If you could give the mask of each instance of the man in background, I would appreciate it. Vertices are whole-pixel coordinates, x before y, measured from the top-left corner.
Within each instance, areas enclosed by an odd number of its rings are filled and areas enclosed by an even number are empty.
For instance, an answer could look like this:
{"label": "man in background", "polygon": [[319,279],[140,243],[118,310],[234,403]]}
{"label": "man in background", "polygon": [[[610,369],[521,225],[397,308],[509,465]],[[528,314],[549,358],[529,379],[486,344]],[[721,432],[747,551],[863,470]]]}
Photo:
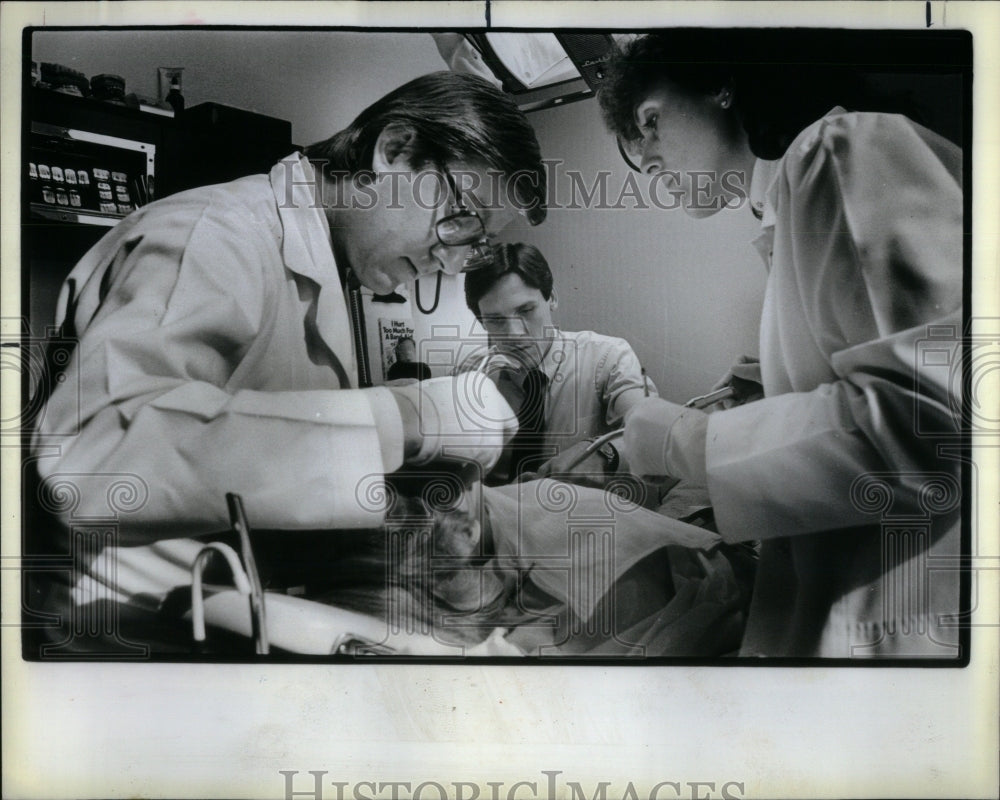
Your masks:
{"label": "man in background", "polygon": [[[511,406],[518,411],[519,431],[489,479],[496,483],[528,477],[566,476],[567,467],[580,458],[595,438],[619,428],[627,412],[643,397],[656,395],[656,388],[645,375],[633,350],[626,340],[589,331],[574,332],[559,330],[552,318],[558,304],[552,272],[541,251],[526,243],[496,245],[491,266],[465,276],[466,303],[488,334],[489,348],[460,366],[460,370],[480,370],[494,377]],[[602,486],[619,471],[625,472],[617,446],[609,442],[574,468],[576,481]]]}

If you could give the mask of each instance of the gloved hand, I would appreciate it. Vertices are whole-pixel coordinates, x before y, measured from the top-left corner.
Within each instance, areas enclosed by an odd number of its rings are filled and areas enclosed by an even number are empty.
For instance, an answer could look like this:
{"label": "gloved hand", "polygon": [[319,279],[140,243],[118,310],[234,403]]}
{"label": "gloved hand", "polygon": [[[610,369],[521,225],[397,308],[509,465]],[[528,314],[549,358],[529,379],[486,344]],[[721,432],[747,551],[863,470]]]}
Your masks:
{"label": "gloved hand", "polygon": [[404,426],[404,436],[409,440],[415,439],[416,447],[407,449],[406,463],[416,465],[425,464],[443,455],[473,460],[489,471],[496,463],[505,445],[517,431],[517,417],[492,381],[483,373],[469,372],[453,377],[441,377],[403,386],[389,386],[399,404]]}
{"label": "gloved hand", "polygon": [[660,398],[650,397],[639,401],[629,412],[625,419],[625,430],[622,442],[622,453],[633,474],[644,476],[671,476],[705,483],[707,479],[705,462],[708,416],[705,412],[673,403]]}
{"label": "gloved hand", "polygon": [[717,404],[721,409],[729,408],[763,398],[763,391],[760,360],[750,356],[742,355],[720,380],[710,390],[714,391],[731,385],[735,393],[735,397],[721,401]]}

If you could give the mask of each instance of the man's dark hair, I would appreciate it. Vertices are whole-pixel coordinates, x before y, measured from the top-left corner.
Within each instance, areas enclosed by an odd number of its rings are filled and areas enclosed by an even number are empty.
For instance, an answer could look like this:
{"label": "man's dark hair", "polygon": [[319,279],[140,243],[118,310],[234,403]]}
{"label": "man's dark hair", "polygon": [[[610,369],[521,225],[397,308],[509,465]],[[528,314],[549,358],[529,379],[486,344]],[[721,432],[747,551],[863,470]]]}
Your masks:
{"label": "man's dark hair", "polygon": [[483,79],[472,75],[443,71],[419,77],[389,93],[364,110],[347,128],[327,139],[308,146],[304,151],[308,159],[323,163],[327,174],[357,174],[371,169],[375,144],[380,133],[390,124],[404,125],[416,134],[411,142],[410,166],[416,169],[432,166],[441,167],[457,160],[471,166],[481,165],[500,173],[506,182],[500,195],[525,212],[530,223],[537,224],[545,219],[546,176],[534,130],[511,98]]}
{"label": "man's dark hair", "polygon": [[493,247],[494,260],[490,266],[467,273],[465,283],[465,294],[467,306],[479,320],[479,303],[482,297],[507,275],[513,274],[518,275],[527,286],[539,290],[545,300],[551,299],[553,288],[553,277],[547,261],[538,249],[527,243],[516,243],[512,244],[500,244]]}
{"label": "man's dark hair", "polygon": [[855,67],[835,52],[837,40],[829,35],[819,36],[800,31],[697,29],[671,29],[638,37],[614,53],[598,97],[607,128],[624,142],[636,142],[642,138],[634,116],[636,108],[650,92],[667,81],[680,90],[697,96],[729,89],[733,94],[732,114],[747,132],[750,150],[763,159],[779,159],[800,131],[839,104],[849,110],[906,110],[892,107],[886,98],[876,97]]}

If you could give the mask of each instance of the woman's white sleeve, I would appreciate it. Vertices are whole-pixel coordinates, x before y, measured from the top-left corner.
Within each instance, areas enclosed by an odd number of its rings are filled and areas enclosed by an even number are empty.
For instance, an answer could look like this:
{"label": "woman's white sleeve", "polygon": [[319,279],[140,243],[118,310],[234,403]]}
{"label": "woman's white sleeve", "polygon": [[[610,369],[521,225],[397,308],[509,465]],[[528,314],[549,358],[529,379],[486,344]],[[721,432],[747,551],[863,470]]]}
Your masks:
{"label": "woman's white sleeve", "polygon": [[877,521],[857,495],[859,478],[875,472],[894,484],[897,513],[918,509],[920,488],[929,473],[958,474],[958,461],[939,457],[940,434],[955,436],[958,423],[958,386],[945,370],[930,368],[922,345],[932,334],[953,331],[945,346],[957,349],[962,325],[962,195],[956,159],[938,157],[949,150],[938,138],[896,115],[845,115],[823,126],[815,137],[788,154],[778,179],[772,279],[785,281],[780,303],[766,304],[762,329],[780,332],[770,346],[762,340],[762,359],[773,358],[786,373],[792,390],[710,416],[707,446],[708,485],[720,530],[729,539],[759,539],[847,527]]}

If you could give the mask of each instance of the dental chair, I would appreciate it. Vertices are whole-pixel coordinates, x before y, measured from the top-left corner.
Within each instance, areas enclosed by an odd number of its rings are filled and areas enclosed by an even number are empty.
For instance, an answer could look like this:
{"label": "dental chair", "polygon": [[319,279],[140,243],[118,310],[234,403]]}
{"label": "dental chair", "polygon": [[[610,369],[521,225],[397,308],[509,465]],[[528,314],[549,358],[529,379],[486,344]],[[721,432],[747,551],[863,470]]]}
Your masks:
{"label": "dental chair", "polygon": [[[212,536],[177,563],[178,579],[167,598],[136,596],[127,603],[106,590],[77,617],[64,614],[70,606],[65,555],[55,559],[66,533],[53,521],[33,520],[27,528],[36,536],[52,529],[54,544],[31,557],[48,566],[25,570],[23,652],[25,659],[227,659],[262,658],[479,657],[570,656],[590,653],[603,644],[608,655],[633,655],[620,641],[580,641],[587,649],[575,650],[562,634],[575,625],[591,628],[596,606],[577,604],[577,588],[596,599],[590,579],[598,579],[610,603],[647,611],[654,620],[687,619],[693,624],[654,653],[688,655],[677,643],[736,620],[745,604],[736,594],[745,581],[731,578],[733,564],[720,564],[718,534],[665,518],[650,529],[653,512],[615,500],[613,494],[580,488],[583,518],[564,503],[575,491],[569,485],[545,479],[490,491],[488,503],[475,474],[424,471],[412,475],[394,474],[385,480],[401,498],[418,498],[434,511],[464,510],[488,531],[491,544],[455,566],[456,559],[423,549],[425,567],[437,576],[457,569],[465,579],[487,580],[489,560],[513,584],[500,617],[488,609],[445,601],[445,609],[393,605],[354,591],[357,586],[400,587],[406,603],[406,573],[389,573],[388,566],[400,563],[392,542],[433,543],[426,518],[399,516],[393,502],[384,527],[376,530],[251,530],[239,496],[228,497],[232,530]],[[568,543],[608,545],[608,510],[620,507],[622,516],[609,520],[629,534],[613,538],[620,544],[634,543],[639,519],[645,519],[645,536],[681,548],[666,560],[632,562],[640,572],[627,572],[595,551],[597,559],[579,587],[565,583],[574,565]],[[382,562],[355,558],[374,542]],[[474,587],[481,606],[494,596],[477,582]],[[497,521],[505,520],[506,549],[499,546]]]}
{"label": "dental chair", "polygon": [[[197,651],[213,653],[210,636],[222,632],[226,641],[232,635],[253,640],[256,656],[280,653],[308,656],[415,656],[460,657],[464,655],[520,655],[513,648],[495,647],[478,648],[442,642],[413,620],[386,619],[308,598],[323,594],[322,590],[350,577],[338,573],[338,557],[373,532],[339,531],[300,532],[280,531],[252,532],[239,495],[227,494],[233,545],[222,540],[206,543],[192,565],[190,611],[185,613]],[[387,477],[385,487],[390,496],[423,497],[429,505],[442,505],[448,511],[474,487],[479,472],[465,462],[412,472],[405,470]],[[218,562],[225,564],[232,586],[215,585],[206,592],[205,570],[211,560],[218,581]]]}
{"label": "dental chair", "polygon": [[[740,642],[753,577],[744,557],[727,549],[718,534],[638,507],[604,492],[542,479],[489,490],[488,504],[475,482],[461,481],[466,509],[483,509],[491,542],[487,552],[457,568],[473,581],[475,608],[445,601],[455,614],[409,614],[394,607],[380,607],[379,616],[363,613],[368,599],[345,608],[345,594],[336,591],[352,581],[352,556],[352,540],[390,542],[406,528],[406,519],[390,513],[383,531],[277,532],[270,538],[257,531],[249,551],[250,533],[238,498],[229,498],[237,546],[208,543],[194,564],[190,618],[195,642],[204,642],[208,626],[254,641],[257,655],[268,655],[272,646],[281,652],[312,656],[553,657],[711,657],[731,652]],[[516,594],[506,596],[503,614],[479,626],[477,612],[489,608],[488,570],[477,571],[489,559],[516,582]],[[409,484],[392,475],[403,496],[433,500],[447,494],[439,510],[447,511],[455,496],[426,481],[427,473],[419,473]],[[204,560],[222,558],[232,576],[233,585],[202,598]],[[398,550],[379,551],[378,573],[366,575],[393,588],[405,586],[409,572],[389,572],[401,562]],[[438,574],[455,558],[423,549],[422,569]],[[471,645],[454,644],[453,635],[477,625]],[[506,520],[506,531],[498,538],[497,520]],[[438,541],[436,534],[423,539],[425,549]],[[256,575],[255,559],[261,562],[265,580]],[[565,501],[573,495],[578,503],[571,512]],[[607,515],[614,508],[625,516]]]}
{"label": "dental chair", "polygon": [[[461,646],[442,643],[426,633],[393,625],[382,619],[280,591],[264,591],[251,545],[250,531],[239,495],[227,494],[234,531],[240,539],[242,554],[224,542],[210,542],[202,548],[192,568],[191,611],[185,616],[191,620],[193,641],[202,646],[206,642],[208,626],[253,639],[257,656],[271,655],[272,648],[283,653],[313,656],[378,656],[393,655],[458,657],[464,653]],[[220,554],[231,574],[234,588],[218,589],[205,598],[204,573],[206,565],[215,554]]]}
{"label": "dental chair", "polygon": [[464,652],[461,646],[448,645],[416,631],[392,630],[385,621],[353,611],[278,592],[266,591],[261,594],[259,603],[254,602],[250,578],[242,568],[234,551],[227,545],[212,543],[201,552],[207,556],[210,549],[228,549],[226,559],[233,568],[234,588],[218,591],[206,598],[202,597],[200,566],[205,560],[199,557],[192,586],[192,611],[187,616],[191,619],[193,638],[197,644],[207,641],[206,625],[243,637],[253,638],[258,656],[279,652],[308,656],[382,656],[391,655],[460,657]]}

